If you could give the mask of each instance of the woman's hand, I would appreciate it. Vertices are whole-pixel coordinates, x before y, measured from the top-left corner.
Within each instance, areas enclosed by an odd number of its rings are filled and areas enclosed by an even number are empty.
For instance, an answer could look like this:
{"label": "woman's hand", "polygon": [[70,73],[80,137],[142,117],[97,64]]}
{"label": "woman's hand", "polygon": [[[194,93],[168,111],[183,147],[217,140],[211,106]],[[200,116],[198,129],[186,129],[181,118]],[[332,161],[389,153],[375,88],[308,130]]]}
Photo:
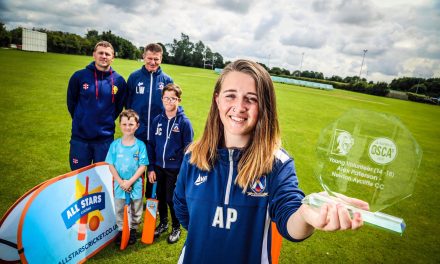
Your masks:
{"label": "woman's hand", "polygon": [[305,221],[316,229],[326,231],[348,230],[349,229],[355,230],[363,226],[363,221],[360,212],[354,212],[351,218],[349,211],[343,204],[339,203],[335,204],[328,203],[323,205],[320,209],[314,208],[303,204],[300,209],[301,216]]}

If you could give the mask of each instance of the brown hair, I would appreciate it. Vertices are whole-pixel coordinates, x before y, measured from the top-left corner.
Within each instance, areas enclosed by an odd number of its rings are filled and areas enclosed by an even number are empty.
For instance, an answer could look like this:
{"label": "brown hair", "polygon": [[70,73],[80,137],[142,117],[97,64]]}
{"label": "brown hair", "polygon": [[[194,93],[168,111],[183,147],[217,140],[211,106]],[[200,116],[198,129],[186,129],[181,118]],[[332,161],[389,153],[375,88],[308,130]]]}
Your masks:
{"label": "brown hair", "polygon": [[108,48],[106,47],[108,47],[112,49],[113,55],[114,57],[114,49],[111,43],[107,41],[99,41],[95,46],[93,51],[96,52],[97,48],[101,46],[102,47]]}
{"label": "brown hair", "polygon": [[182,91],[180,87],[181,86],[177,86],[179,85],[172,83],[167,84],[163,89],[162,92],[162,97],[166,91],[174,91],[175,95],[179,98],[181,98]]}
{"label": "brown hair", "polygon": [[135,111],[131,109],[127,109],[123,111],[122,111],[119,117],[119,123],[121,123],[122,117],[126,117],[128,120],[132,118],[134,118],[137,124],[138,122],[139,124],[139,116],[136,111]]}
{"label": "brown hair", "polygon": [[240,59],[227,65],[221,74],[216,83],[213,94],[211,106],[202,136],[199,140],[190,145],[188,149],[191,153],[190,163],[203,170],[209,171],[217,159],[217,150],[220,145],[224,143],[224,128],[219,115],[218,107],[215,101],[216,96],[220,93],[224,79],[230,72],[240,72],[248,75],[253,78],[255,82],[258,101],[258,115],[259,117],[248,144],[243,150],[238,166],[238,174],[236,182],[245,191],[247,187],[258,179],[263,175],[271,171],[275,157],[275,153],[280,147],[281,143],[280,132],[277,115],[275,93],[272,81],[268,72],[260,65],[252,61]]}
{"label": "brown hair", "polygon": [[161,53],[161,54],[163,53],[163,49],[162,49],[161,45],[160,45],[156,43],[151,43],[147,45],[146,45],[144,49],[144,54],[148,51],[150,51],[154,53]]}

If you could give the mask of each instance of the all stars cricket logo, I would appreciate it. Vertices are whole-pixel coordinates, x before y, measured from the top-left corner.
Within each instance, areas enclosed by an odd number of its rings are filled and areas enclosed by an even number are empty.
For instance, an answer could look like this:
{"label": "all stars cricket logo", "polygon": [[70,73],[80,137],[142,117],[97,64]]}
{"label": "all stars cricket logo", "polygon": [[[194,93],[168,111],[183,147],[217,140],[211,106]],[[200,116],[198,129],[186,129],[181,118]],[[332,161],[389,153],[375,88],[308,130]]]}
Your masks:
{"label": "all stars cricket logo", "polygon": [[105,194],[102,190],[102,186],[98,186],[89,191],[89,178],[87,175],[85,181],[85,187],[78,178],[76,181],[75,196],[76,201],[66,208],[61,215],[67,229],[78,227],[78,240],[86,240],[87,228],[91,231],[97,230],[100,224],[104,219],[100,211],[101,210],[105,209]]}

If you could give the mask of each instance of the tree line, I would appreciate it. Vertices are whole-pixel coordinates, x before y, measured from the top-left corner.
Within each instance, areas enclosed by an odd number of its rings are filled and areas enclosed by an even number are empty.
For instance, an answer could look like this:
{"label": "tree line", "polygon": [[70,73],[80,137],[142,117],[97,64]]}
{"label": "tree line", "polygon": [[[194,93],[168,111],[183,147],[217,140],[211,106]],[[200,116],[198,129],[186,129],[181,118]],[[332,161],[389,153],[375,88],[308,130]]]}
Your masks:
{"label": "tree line", "polygon": [[[49,52],[70,54],[85,55],[92,55],[95,44],[101,40],[109,41],[113,45],[117,57],[127,59],[138,59],[141,55],[141,51],[137,48],[129,41],[113,34],[111,31],[103,32],[100,34],[95,30],[89,30],[84,37],[72,33],[57,31],[52,31],[45,29],[36,29],[32,29],[47,34],[47,51]],[[8,46],[11,44],[21,45],[22,41],[22,28],[20,27],[7,31],[3,23],[0,23],[0,46]]]}
{"label": "tree line", "polygon": [[439,104],[440,98],[440,78],[401,77],[393,79],[389,84],[385,82],[377,82],[369,81],[365,78],[359,78],[359,76],[348,76],[343,78],[336,75],[329,77],[325,77],[322,72],[308,71],[309,70],[302,71],[296,70],[291,72],[286,69],[277,67],[269,68],[262,63],[260,63],[270,74],[282,77],[321,83],[330,84],[335,88],[370,94],[381,96],[386,96],[392,90],[408,93],[410,100],[418,101],[422,102]]}
{"label": "tree line", "polygon": [[169,51],[169,56],[165,62],[166,63],[188,66],[192,67],[207,68],[222,68],[225,66],[222,55],[217,52],[212,51],[210,47],[205,45],[201,40],[195,43],[191,42],[189,36],[181,32],[181,36],[180,40],[174,39],[173,38],[173,42],[165,45]]}
{"label": "tree line", "polygon": [[[45,29],[32,29],[47,34],[47,52],[84,55],[92,55],[94,46],[98,41],[103,40],[110,42],[114,47],[116,57],[126,59],[141,59],[144,47],[136,47],[129,41],[121,37],[117,36],[110,31],[105,31],[100,34],[97,30],[88,30],[84,37],[72,33],[57,31],[52,31]],[[213,51],[201,41],[194,43],[190,41],[189,36],[182,33],[180,40],[174,39],[172,43],[165,44],[159,43],[162,47],[164,51],[163,56],[163,62],[166,63],[203,68],[223,68],[224,64],[222,55]],[[0,23],[0,46],[8,47],[11,44],[21,45],[22,41],[22,28],[20,27],[8,31],[3,23]]]}
{"label": "tree line", "polygon": [[[336,88],[382,96],[387,95],[390,90],[395,90],[415,94],[416,97],[440,97],[440,78],[431,78],[427,79],[412,77],[401,77],[393,79],[391,83],[381,82],[369,82],[364,78],[353,76],[342,77],[335,75],[326,78],[322,72],[318,72],[306,70],[303,71],[295,70],[291,72],[285,68],[275,67],[269,68],[264,63],[260,63],[271,75],[330,84]],[[95,44],[101,40],[109,41],[114,46],[116,57],[127,59],[141,59],[144,47],[136,47],[130,41],[115,35],[110,31],[105,31],[101,33],[95,30],[89,30],[84,37],[71,33],[56,31],[52,31],[45,29],[33,29],[47,34],[47,48],[48,52],[86,55],[91,55]],[[228,62],[224,62],[223,56],[219,53],[212,50],[209,46],[205,45],[202,41],[192,42],[187,34],[181,33],[180,39],[173,39],[172,43],[165,44],[159,43],[163,49],[163,63],[202,68],[223,68]],[[20,27],[8,31],[3,23],[0,22],[0,46],[8,47],[11,44],[22,44],[22,28]]]}

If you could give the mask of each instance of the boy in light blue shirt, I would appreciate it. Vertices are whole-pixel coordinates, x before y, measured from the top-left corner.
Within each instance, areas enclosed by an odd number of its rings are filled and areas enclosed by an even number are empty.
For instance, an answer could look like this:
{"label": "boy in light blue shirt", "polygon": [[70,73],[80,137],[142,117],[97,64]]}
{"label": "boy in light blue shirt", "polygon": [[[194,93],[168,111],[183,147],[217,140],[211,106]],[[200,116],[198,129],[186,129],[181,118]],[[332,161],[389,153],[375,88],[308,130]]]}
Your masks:
{"label": "boy in light blue shirt", "polygon": [[115,203],[116,219],[119,232],[115,241],[117,245],[120,245],[121,241],[125,200],[125,194],[127,191],[130,195],[130,203],[131,217],[130,236],[129,245],[136,243],[137,238],[136,233],[142,217],[142,177],[149,162],[145,144],[133,135],[139,126],[139,115],[133,110],[129,109],[121,112],[119,121],[122,134],[122,138],[117,139],[111,144],[105,160],[110,166],[110,170],[114,179],[114,189]]}

